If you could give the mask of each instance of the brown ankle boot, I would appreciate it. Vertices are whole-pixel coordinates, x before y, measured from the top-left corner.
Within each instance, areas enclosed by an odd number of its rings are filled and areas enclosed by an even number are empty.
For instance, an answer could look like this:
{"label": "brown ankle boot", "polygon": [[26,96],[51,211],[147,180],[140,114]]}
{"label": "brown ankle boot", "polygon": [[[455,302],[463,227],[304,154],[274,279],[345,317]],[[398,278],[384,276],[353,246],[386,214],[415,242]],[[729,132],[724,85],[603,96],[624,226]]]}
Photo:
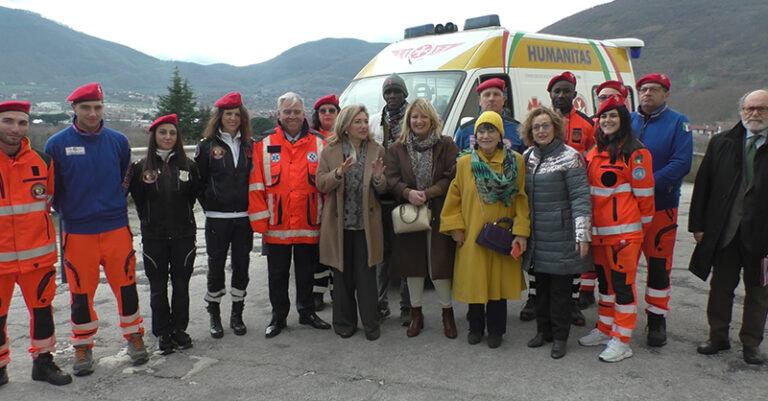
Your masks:
{"label": "brown ankle boot", "polygon": [[414,337],[418,335],[423,327],[424,326],[423,321],[422,307],[411,307],[411,322],[409,327],[406,333],[408,337]]}
{"label": "brown ankle boot", "polygon": [[446,337],[452,339],[457,337],[457,331],[455,323],[454,315],[452,306],[449,308],[442,308],[442,316],[444,328],[444,333]]}

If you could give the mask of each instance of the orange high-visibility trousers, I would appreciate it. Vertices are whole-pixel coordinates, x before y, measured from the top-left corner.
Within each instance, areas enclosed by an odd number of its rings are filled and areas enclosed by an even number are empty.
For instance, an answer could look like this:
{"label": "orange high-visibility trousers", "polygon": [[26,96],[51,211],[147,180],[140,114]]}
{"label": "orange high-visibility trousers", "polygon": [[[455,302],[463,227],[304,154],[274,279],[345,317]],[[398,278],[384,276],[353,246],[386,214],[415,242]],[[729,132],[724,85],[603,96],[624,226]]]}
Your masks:
{"label": "orange high-visibility trousers", "polygon": [[14,290],[15,284],[19,285],[30,316],[29,326],[30,344],[29,351],[35,359],[40,353],[55,352],[55,342],[52,301],[55,295],[56,283],[56,272],[53,265],[47,267],[43,267],[24,273],[16,273],[0,275],[0,367],[6,366],[10,361],[9,340],[7,336],[7,317]]}
{"label": "orange high-visibility trousers", "polygon": [[645,232],[642,247],[642,251],[645,256],[647,264],[647,279],[645,299],[647,305],[646,312],[654,313],[659,315],[666,316],[669,310],[669,303],[671,292],[671,272],[677,228],[677,222],[678,208],[655,211],[652,222]]}
{"label": "orange high-visibility trousers", "polygon": [[599,280],[598,329],[602,332],[612,337],[618,337],[623,343],[629,343],[637,321],[637,300],[635,283],[637,270],[637,264],[642,243],[628,242],[621,241],[621,243],[601,246],[597,245],[592,245],[593,257]]}
{"label": "orange high-visibility trousers", "polygon": [[98,317],[93,307],[94,296],[100,280],[100,266],[104,267],[105,276],[117,300],[119,317],[119,325],[122,329],[123,336],[128,340],[133,333],[144,333],[139,308],[135,277],[135,266],[136,260],[130,230],[126,227],[98,234],[78,234],[64,233],[64,254],[66,271],[71,297],[71,322],[73,334],[70,341],[74,345],[92,345],[94,336],[98,329]]}

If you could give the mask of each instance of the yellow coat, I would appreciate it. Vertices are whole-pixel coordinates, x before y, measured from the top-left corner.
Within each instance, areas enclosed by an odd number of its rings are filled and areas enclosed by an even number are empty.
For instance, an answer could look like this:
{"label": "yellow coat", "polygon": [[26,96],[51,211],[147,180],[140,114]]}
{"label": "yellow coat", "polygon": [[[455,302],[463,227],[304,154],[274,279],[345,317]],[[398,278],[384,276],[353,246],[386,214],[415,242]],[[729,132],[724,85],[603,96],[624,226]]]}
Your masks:
{"label": "yellow coat", "polygon": [[[494,222],[503,216],[514,219],[513,232],[516,236],[530,237],[530,223],[528,201],[525,191],[525,164],[521,155],[515,152],[518,168],[517,183],[519,190],[510,206],[506,207],[500,202],[489,204],[481,203],[471,168],[470,159],[471,155],[464,155],[457,162],[456,176],[450,185],[442,211],[440,231],[448,235],[455,229],[465,229],[465,244],[456,248],[454,271],[453,295],[456,300],[467,303],[485,303],[490,300],[511,299],[519,299],[525,284],[520,262],[509,256],[505,256],[476,244],[475,240],[486,222]],[[489,159],[480,151],[480,157],[489,164],[493,171],[501,174],[504,152],[497,150]]]}

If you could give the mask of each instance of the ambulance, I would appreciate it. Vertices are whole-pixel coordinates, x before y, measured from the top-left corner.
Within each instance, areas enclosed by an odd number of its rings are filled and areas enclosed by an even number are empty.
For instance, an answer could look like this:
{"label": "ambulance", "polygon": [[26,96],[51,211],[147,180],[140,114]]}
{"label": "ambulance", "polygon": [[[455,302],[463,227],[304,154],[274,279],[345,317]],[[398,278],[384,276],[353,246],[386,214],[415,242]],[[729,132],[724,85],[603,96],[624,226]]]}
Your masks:
{"label": "ambulance", "polygon": [[340,100],[342,105],[363,103],[371,115],[379,114],[385,105],[381,90],[385,77],[397,72],[404,80],[408,88],[408,102],[420,97],[427,98],[435,107],[444,124],[442,135],[453,136],[461,124],[479,115],[478,97],[475,89],[480,82],[493,77],[501,78],[507,82],[505,115],[522,122],[529,110],[540,105],[551,107],[551,102],[546,88],[550,79],[564,71],[571,71],[577,78],[575,107],[587,115],[594,115],[597,110],[597,86],[607,80],[618,80],[627,85],[630,93],[627,101],[631,111],[635,108],[635,81],[631,59],[639,57],[644,43],[641,39],[630,38],[599,40],[512,31],[500,26],[498,15],[491,15],[467,19],[462,32],[453,24],[425,25],[406,29],[405,38],[386,47],[363,68],[343,92]]}

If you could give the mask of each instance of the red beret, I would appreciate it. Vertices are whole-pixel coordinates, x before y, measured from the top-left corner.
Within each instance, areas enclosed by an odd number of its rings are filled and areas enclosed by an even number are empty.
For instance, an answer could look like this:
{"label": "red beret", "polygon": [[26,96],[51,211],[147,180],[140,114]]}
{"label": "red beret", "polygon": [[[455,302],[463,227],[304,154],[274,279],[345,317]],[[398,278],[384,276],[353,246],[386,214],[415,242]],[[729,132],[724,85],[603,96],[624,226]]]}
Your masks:
{"label": "red beret", "polygon": [[498,88],[504,92],[505,86],[505,81],[499,78],[492,78],[483,82],[476,88],[476,92],[479,93],[488,88],[494,87]]}
{"label": "red beret", "polygon": [[629,93],[627,87],[622,83],[618,81],[613,80],[609,80],[604,82],[597,87],[596,94],[599,94],[603,89],[607,88],[611,88],[617,90],[623,97],[627,97]]}
{"label": "red beret", "polygon": [[625,98],[619,95],[614,94],[607,100],[601,104],[597,114],[598,117],[604,113],[611,110],[615,109],[621,106],[625,106],[626,108],[625,102]]}
{"label": "red beret", "polygon": [[103,99],[103,92],[100,84],[96,83],[92,83],[80,87],[71,93],[67,100],[74,103],[85,101],[99,100]]}
{"label": "red beret", "polygon": [[0,112],[11,111],[19,111],[29,115],[29,113],[32,105],[28,102],[22,101],[7,101],[0,103]]}
{"label": "red beret", "polygon": [[324,104],[332,104],[338,107],[339,105],[339,101],[336,95],[335,94],[331,94],[326,96],[319,99],[314,105],[314,110],[318,110],[320,106]]}
{"label": "red beret", "polygon": [[638,80],[635,87],[639,90],[640,87],[646,83],[653,82],[657,83],[663,86],[668,90],[670,90],[671,86],[670,80],[666,74],[658,73],[652,73],[644,76]]}
{"label": "red beret", "polygon": [[160,125],[163,124],[169,123],[177,126],[178,125],[178,121],[177,114],[172,114],[166,115],[158,118],[153,122],[149,128],[149,131],[154,131],[155,128]]}
{"label": "red beret", "polygon": [[214,106],[221,109],[229,109],[236,108],[242,105],[242,101],[240,93],[236,92],[232,92],[224,96],[216,102]]}
{"label": "red beret", "polygon": [[576,78],[574,74],[568,71],[566,71],[561,74],[554,77],[549,81],[549,83],[547,87],[547,91],[550,92],[553,85],[557,82],[563,80],[570,82],[574,85],[577,83]]}

